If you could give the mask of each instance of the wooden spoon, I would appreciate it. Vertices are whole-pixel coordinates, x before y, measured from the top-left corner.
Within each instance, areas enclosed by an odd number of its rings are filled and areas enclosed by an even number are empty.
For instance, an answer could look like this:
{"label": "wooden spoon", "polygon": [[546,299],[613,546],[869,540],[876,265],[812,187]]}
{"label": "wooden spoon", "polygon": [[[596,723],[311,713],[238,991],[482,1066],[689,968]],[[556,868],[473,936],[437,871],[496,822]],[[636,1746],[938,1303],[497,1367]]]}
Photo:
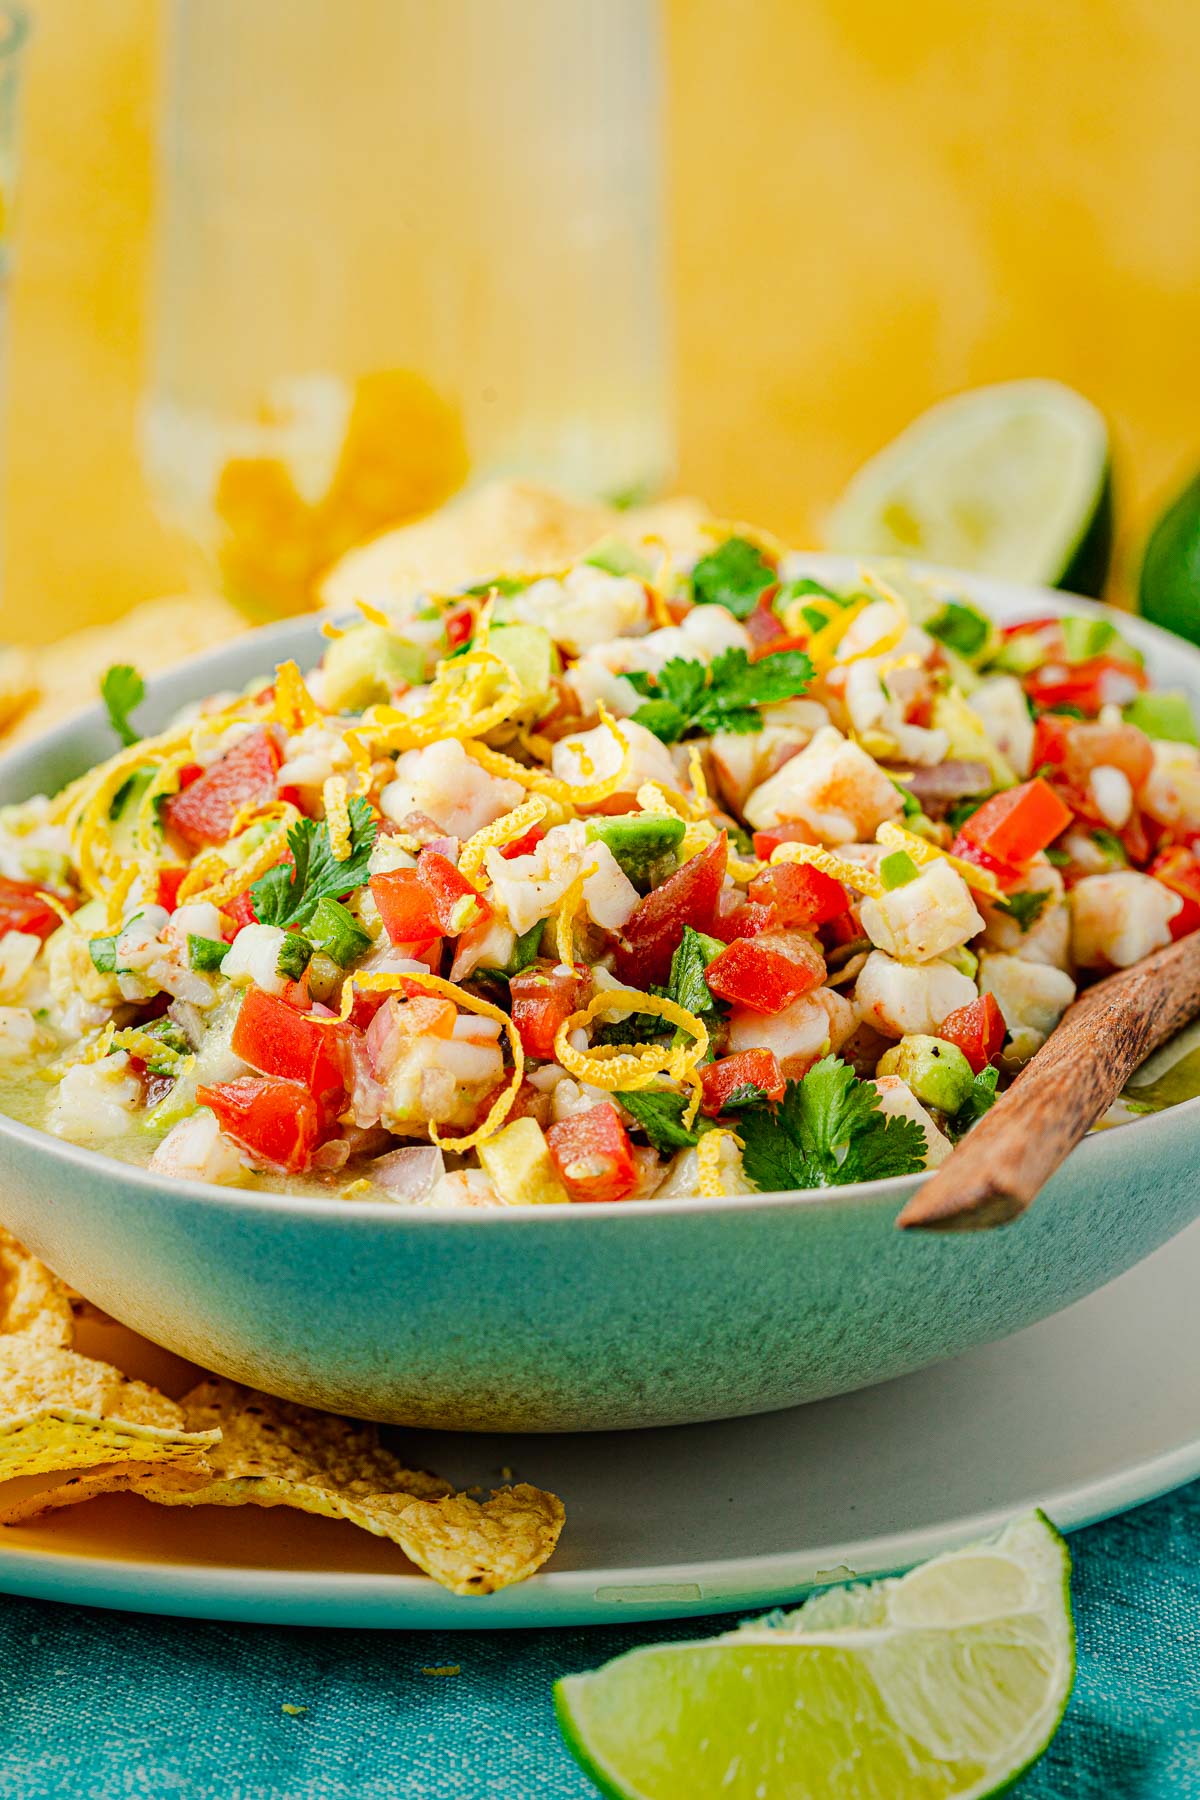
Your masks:
{"label": "wooden spoon", "polygon": [[1200,934],[1199,930],[1088,989],[1068,1010],[1059,1025],[1011,1086],[901,1211],[896,1222],[901,1229],[968,1230],[989,1228],[1019,1218],[1075,1146],[1105,1112],[1144,1059],[1200,1013]]}

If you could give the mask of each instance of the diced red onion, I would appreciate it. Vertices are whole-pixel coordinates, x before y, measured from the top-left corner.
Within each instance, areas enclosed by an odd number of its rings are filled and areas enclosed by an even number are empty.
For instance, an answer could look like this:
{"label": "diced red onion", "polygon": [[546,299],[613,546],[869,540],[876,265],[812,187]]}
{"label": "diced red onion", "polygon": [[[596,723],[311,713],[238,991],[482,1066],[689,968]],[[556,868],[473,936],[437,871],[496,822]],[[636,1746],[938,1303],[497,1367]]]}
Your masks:
{"label": "diced red onion", "polygon": [[417,1201],[427,1197],[446,1171],[442,1150],[434,1146],[424,1146],[399,1149],[388,1153],[367,1165],[365,1172],[367,1178],[397,1199]]}
{"label": "diced red onion", "polygon": [[927,803],[944,803],[988,792],[993,784],[989,766],[982,761],[950,759],[932,767],[914,769],[904,784],[923,806]]}

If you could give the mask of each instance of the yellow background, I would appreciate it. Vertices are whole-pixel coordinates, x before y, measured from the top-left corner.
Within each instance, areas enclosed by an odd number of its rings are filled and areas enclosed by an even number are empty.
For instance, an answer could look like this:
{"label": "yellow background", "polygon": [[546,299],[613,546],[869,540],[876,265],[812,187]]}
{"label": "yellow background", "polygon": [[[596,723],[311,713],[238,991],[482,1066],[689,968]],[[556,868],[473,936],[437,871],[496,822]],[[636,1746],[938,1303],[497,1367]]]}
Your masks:
{"label": "yellow background", "polygon": [[[856,464],[931,399],[966,384],[1012,375],[1055,374],[1097,399],[1112,419],[1127,549],[1165,490],[1200,460],[1200,109],[1196,96],[1200,11],[1193,0],[827,0],[668,0],[671,222],[682,484],[725,513],[758,519],[801,541],[819,541],[821,517]],[[134,415],[142,372],[159,12],[156,0],[33,0],[8,387],[4,636],[45,638],[187,580],[185,548],[156,522],[137,461]]]}

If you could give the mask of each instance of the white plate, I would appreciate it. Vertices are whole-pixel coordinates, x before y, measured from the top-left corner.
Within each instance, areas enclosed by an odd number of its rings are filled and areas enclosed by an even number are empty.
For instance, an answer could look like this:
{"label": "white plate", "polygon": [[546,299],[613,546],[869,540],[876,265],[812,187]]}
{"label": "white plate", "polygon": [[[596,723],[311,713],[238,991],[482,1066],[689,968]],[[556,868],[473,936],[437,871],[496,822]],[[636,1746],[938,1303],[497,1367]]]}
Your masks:
{"label": "white plate", "polygon": [[562,1494],[569,1523],[549,1571],[490,1599],[458,1599],[412,1573],[394,1548],[340,1525],[283,1512],[157,1509],[127,1496],[112,1497],[0,1535],[0,1590],[124,1609],[242,1621],[351,1627],[484,1628],[626,1622],[772,1605],[822,1582],[898,1569],[991,1528],[1039,1502],[1062,1529],[1077,1527],[1155,1496],[1200,1474],[1200,1307],[1200,1223],[1100,1293],[1014,1337],[891,1384],[791,1411],[714,1425],[596,1436],[507,1438],[412,1434],[404,1448],[462,1483],[498,1481],[504,1468]]}

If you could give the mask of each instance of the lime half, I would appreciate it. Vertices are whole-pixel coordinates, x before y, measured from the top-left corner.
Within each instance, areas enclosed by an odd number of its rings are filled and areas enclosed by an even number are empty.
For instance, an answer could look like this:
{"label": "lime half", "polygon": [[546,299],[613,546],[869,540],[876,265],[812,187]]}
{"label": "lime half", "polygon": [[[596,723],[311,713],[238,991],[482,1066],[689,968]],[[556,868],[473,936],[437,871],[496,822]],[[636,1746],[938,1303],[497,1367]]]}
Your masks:
{"label": "lime half", "polygon": [[912,558],[1096,596],[1103,590],[1111,553],[1112,509],[1108,433],[1102,414],[1078,393],[1052,380],[1023,380],[971,390],[941,402],[923,414],[857,472],[836,507],[828,531],[829,548],[842,553]]}
{"label": "lime half", "polygon": [[1160,517],[1147,542],[1139,577],[1138,605],[1142,613],[1154,623],[1200,644],[1200,476],[1192,481]]}
{"label": "lime half", "polygon": [[1067,1545],[1040,1512],[977,1544],[941,1556],[900,1578],[820,1592],[794,1613],[773,1615],[711,1640],[647,1647],[617,1658],[594,1673],[568,1677],[555,1686],[559,1724],[571,1751],[604,1794],[630,1800],[917,1800],[971,1800],[1001,1792],[1044,1751],[1061,1719],[1073,1682],[1074,1656]]}

